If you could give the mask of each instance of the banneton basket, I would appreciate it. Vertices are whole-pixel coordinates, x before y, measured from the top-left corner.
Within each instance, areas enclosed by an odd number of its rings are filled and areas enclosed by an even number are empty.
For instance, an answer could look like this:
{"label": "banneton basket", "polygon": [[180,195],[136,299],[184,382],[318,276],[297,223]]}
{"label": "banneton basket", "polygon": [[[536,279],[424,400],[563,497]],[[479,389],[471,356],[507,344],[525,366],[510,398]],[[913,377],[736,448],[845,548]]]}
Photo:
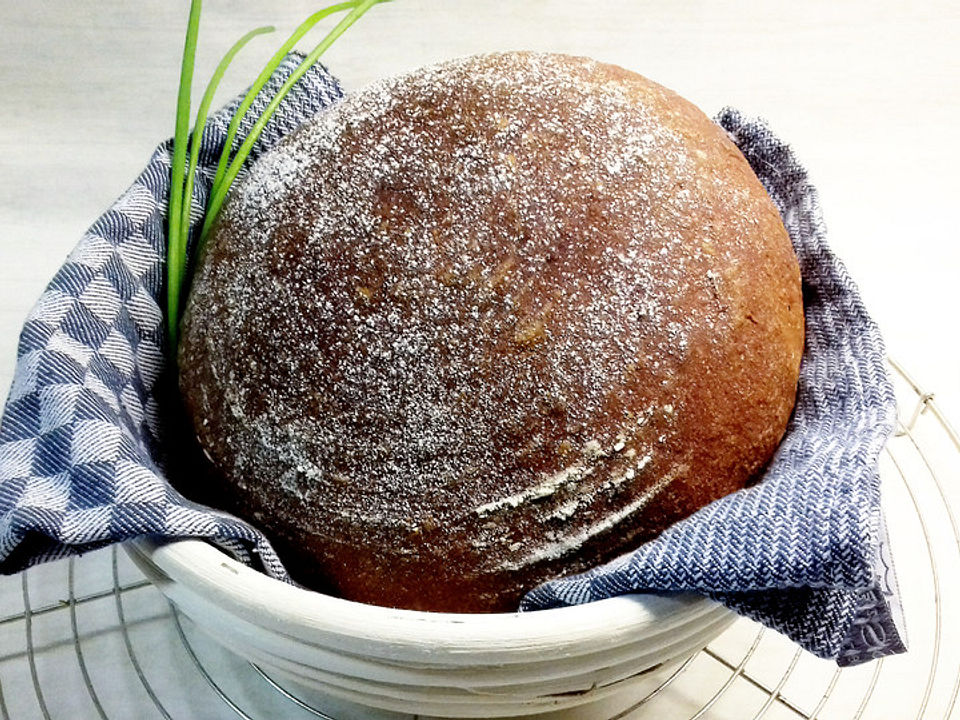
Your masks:
{"label": "banneton basket", "polygon": [[525,613],[458,614],[400,610],[352,602],[289,585],[247,567],[205,541],[189,540],[162,543],[142,538],[126,545],[129,555],[161,592],[202,630],[282,683],[291,682],[311,694],[329,695],[370,707],[448,717],[488,718],[532,714],[590,704],[649,681],[654,690],[660,670],[679,663],[702,649],[737,618],[734,612],[706,598],[693,595],[627,595],[582,605]]}

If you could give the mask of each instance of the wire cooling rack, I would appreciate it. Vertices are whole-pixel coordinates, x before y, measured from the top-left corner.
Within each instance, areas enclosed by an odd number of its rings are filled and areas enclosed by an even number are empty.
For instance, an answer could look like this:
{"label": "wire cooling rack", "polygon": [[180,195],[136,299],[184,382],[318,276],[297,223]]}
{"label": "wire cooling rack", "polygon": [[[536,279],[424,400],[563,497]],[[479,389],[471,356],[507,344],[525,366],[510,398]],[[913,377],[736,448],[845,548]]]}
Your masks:
{"label": "wire cooling rack", "polygon": [[[784,638],[744,618],[681,666],[664,670],[653,685],[595,706],[534,717],[618,720],[711,718],[744,720],[960,718],[960,613],[960,538],[956,509],[960,507],[960,439],[933,400],[898,364],[892,362],[901,412],[899,428],[881,459],[885,505],[907,622],[910,653],[843,670],[803,652]],[[0,578],[0,719],[83,718],[245,719],[410,720],[413,716],[373,710],[283,687],[262,671],[215,644],[158,593],[116,547],[34,568],[17,576]]]}

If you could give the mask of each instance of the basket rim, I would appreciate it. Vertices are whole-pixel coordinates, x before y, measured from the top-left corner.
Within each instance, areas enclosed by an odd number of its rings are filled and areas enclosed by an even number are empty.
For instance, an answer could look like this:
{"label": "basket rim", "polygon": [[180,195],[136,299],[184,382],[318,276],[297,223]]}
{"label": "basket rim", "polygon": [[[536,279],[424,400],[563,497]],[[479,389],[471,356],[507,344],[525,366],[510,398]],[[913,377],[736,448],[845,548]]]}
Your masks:
{"label": "basket rim", "polygon": [[525,612],[495,613],[449,613],[390,608],[342,599],[285,583],[245,565],[204,540],[192,539],[169,541],[145,536],[128,542],[126,546],[134,560],[161,591],[190,615],[189,606],[225,613],[300,642],[338,647],[385,656],[403,655],[417,650],[446,651],[454,655],[477,653],[484,656],[508,658],[552,651],[573,655],[583,655],[654,636],[667,635],[684,626],[734,612],[707,597],[689,593],[624,595],[572,606]]}

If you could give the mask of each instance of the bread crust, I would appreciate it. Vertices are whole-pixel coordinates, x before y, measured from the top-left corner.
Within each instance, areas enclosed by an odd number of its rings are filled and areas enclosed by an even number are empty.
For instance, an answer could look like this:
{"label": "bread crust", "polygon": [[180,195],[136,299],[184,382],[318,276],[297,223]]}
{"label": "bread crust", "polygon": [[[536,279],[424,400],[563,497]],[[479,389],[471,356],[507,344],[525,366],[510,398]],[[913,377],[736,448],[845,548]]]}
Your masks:
{"label": "bread crust", "polygon": [[467,612],[515,610],[522,594],[546,579],[591,568],[651,538],[681,518],[754,480],[774,454],[792,411],[804,339],[799,266],[776,208],[734,143],[698,109],[669,90],[622,68],[570,56],[504,53],[471,57],[423,69],[361,90],[296,131],[257,163],[232,192],[199,264],[183,322],[179,361],[181,390],[200,443],[224,476],[225,505],[266,531],[298,581],[352,600],[414,609]]}

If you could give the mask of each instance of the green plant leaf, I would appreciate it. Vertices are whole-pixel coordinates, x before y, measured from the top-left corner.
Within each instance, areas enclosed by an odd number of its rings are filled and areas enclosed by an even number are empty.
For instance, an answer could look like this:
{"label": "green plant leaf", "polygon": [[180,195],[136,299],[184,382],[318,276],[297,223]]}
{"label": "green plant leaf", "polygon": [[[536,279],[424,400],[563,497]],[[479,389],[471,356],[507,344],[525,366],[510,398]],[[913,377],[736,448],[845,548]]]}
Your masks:
{"label": "green plant leaf", "polygon": [[[325,8],[309,16],[280,47],[258,76],[244,97],[229,124],[226,141],[219,160],[202,228],[194,249],[194,256],[198,255],[232,184],[266,125],[290,90],[344,32],[374,5],[390,0],[348,0]],[[196,52],[201,0],[192,0],[180,77],[168,216],[167,271],[167,332],[171,355],[176,360],[181,303],[187,262],[187,245],[194,179],[201,149],[202,135],[213,98],[227,68],[239,51],[255,36],[274,29],[259,28],[244,35],[223,57],[208,85],[198,110],[191,143],[189,129],[190,95]],[[323,18],[348,9],[352,11],[338,23],[297,67],[271,99],[231,159],[232,151],[240,123],[267,82],[297,42]],[[189,165],[186,169],[188,144],[190,152]]]}
{"label": "green plant leaf", "polygon": [[[203,133],[212,101],[226,71],[239,51],[256,36],[272,32],[276,29],[271,26],[264,26],[250,31],[234,44],[221,60],[216,69],[207,87],[198,110],[190,143],[190,155],[185,187],[183,193],[183,206],[180,224],[182,234],[186,237],[189,232],[193,185],[201,147]],[[186,253],[182,260],[186,263]]]}
{"label": "green plant leaf", "polygon": [[178,337],[179,297],[183,268],[181,263],[176,260],[185,254],[186,239],[182,234],[179,222],[182,212],[184,178],[189,132],[190,100],[202,0],[192,0],[183,52],[177,106],[171,173],[171,184],[168,205],[167,284],[167,332],[171,352],[175,353]]}
{"label": "green plant leaf", "polygon": [[[354,23],[374,5],[385,0],[363,0],[344,18],[334,27],[300,64],[288,78],[271,100],[247,135],[229,166],[220,186],[213,189],[200,239],[200,245],[203,245],[215,219],[221,209],[231,185],[240,171],[253,146],[281,102],[295,84],[319,59],[328,48]],[[348,6],[354,3],[343,3]]]}
{"label": "green plant leaf", "polygon": [[317,24],[329,15],[354,7],[363,0],[351,0],[330,6],[314,13],[301,23],[271,58],[252,84],[231,120],[228,129],[227,139],[220,157],[214,180],[213,187],[217,188],[222,184],[232,153],[240,122],[245,116],[257,96],[284,59],[299,41]]}

